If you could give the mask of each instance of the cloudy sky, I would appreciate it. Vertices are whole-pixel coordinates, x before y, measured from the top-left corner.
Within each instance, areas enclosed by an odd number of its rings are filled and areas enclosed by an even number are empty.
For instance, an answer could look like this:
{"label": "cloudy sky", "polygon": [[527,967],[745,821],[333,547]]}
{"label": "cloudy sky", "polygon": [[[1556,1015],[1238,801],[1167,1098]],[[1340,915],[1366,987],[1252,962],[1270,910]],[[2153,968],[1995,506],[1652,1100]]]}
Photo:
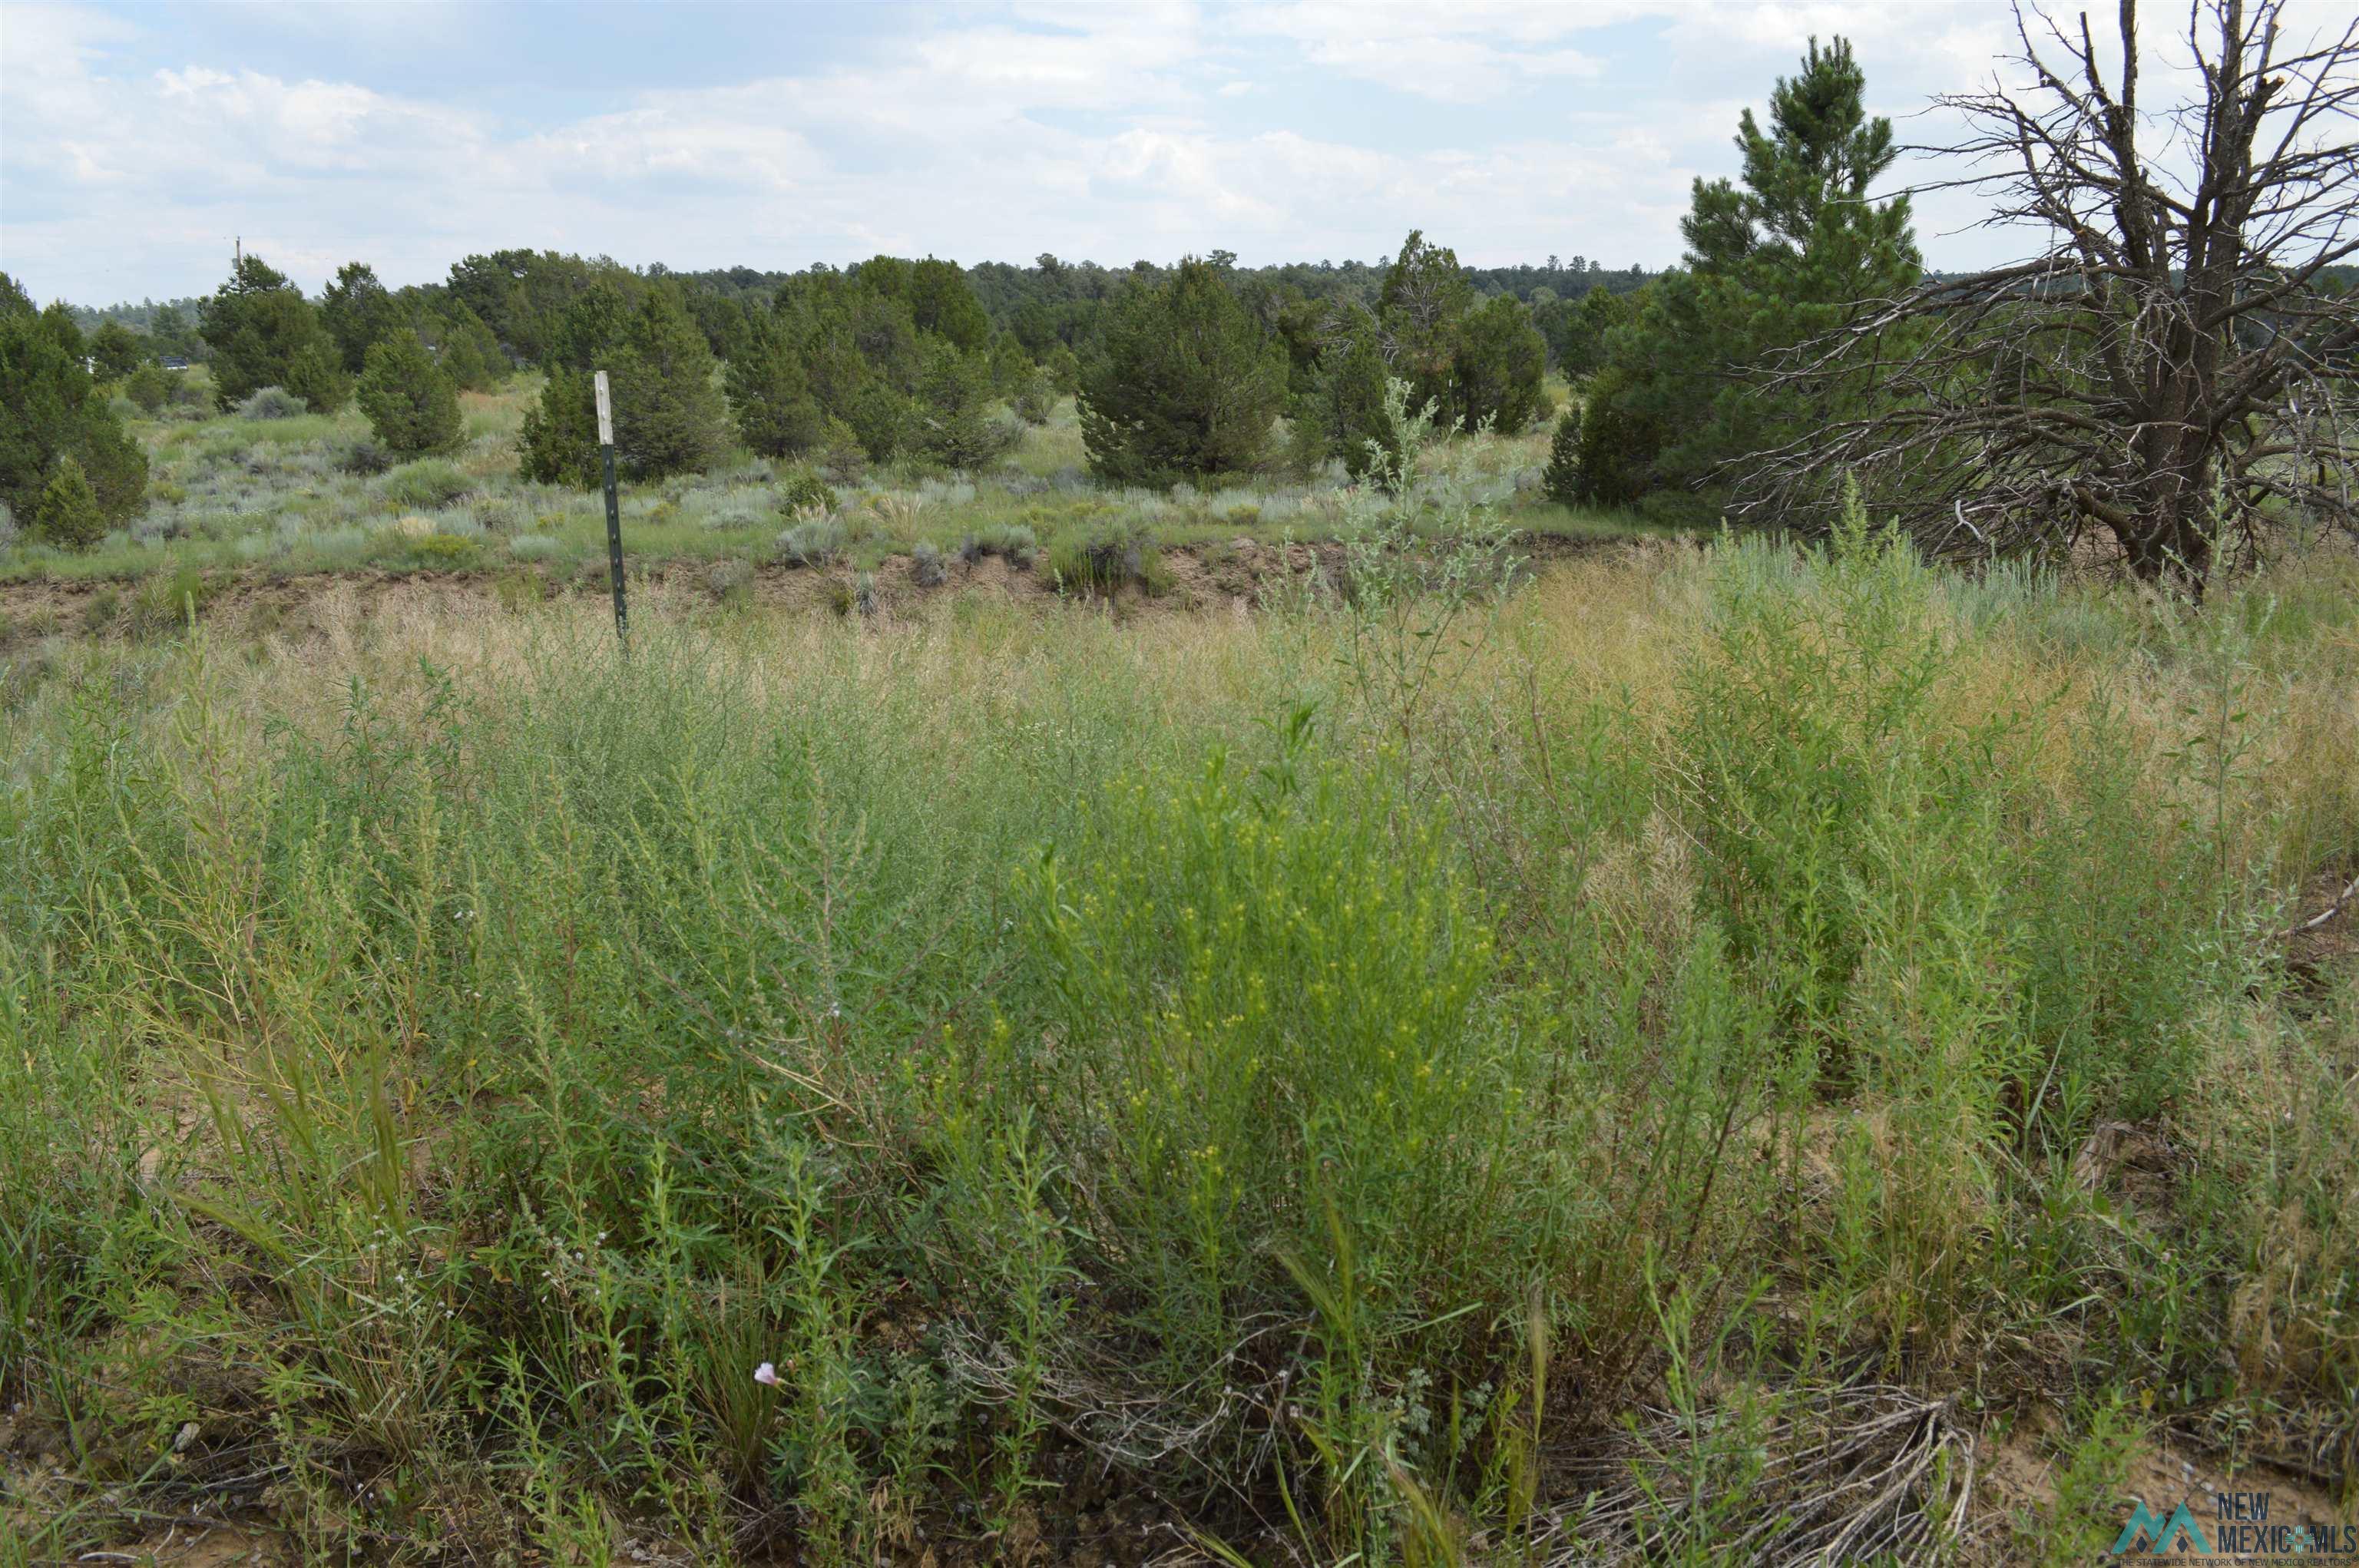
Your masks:
{"label": "cloudy sky", "polygon": [[[1926,96],[1988,78],[2007,24],[1995,0],[1715,4],[1701,0],[1560,0],[1555,4],[1272,0],[1248,5],[26,5],[0,4],[0,263],[36,296],[96,303],[210,291],[225,273],[234,235],[314,290],[345,259],[368,259],[390,284],[435,280],[458,256],[511,245],[607,254],[627,263],[788,268],[887,253],[1026,261],[1042,251],[1115,264],[1223,247],[1252,262],[1380,256],[1418,225],[1475,265],[1586,256],[1614,267],[1673,262],[1690,178],[1733,172],[1734,123],[1817,35],[1849,35],[1902,139],[1938,139]],[[1936,266],[1990,260],[1995,241],[1969,228],[1975,210],[1952,199],[1925,208],[1919,239]]]}

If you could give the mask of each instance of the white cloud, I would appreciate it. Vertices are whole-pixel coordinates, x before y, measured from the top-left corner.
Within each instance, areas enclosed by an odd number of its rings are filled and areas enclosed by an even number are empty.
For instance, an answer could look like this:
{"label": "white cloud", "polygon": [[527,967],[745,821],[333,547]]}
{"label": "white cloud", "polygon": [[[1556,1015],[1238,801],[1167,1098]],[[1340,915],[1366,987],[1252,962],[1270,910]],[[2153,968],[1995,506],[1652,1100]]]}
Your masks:
{"label": "white cloud", "polygon": [[[515,244],[608,253],[633,263],[792,267],[889,251],[1019,260],[1045,249],[1115,263],[1223,247],[1256,260],[1377,255],[1414,226],[1483,263],[1585,252],[1614,265],[1673,260],[1691,176],[1730,171],[1735,114],[1793,69],[1808,35],[1854,38],[1878,109],[1899,117],[1988,73],[2006,22],[1996,5],[1850,0],[1607,0],[1545,5],[1487,0],[1449,7],[1293,0],[1252,7],[1040,5],[929,27],[893,11],[911,31],[867,58],[747,79],[719,60],[709,83],[608,95],[560,118],[531,119],[505,93],[447,100],[400,92],[345,62],[373,59],[365,37],[410,18],[464,48],[463,10],[303,15],[290,31],[331,38],[294,74],[206,49],[202,11],[179,11],[178,57],[160,61],[121,14],[9,4],[0,20],[0,262],[38,293],[89,300],[205,289],[221,277],[234,234],[315,289],[344,259],[365,257],[392,282],[431,280],[464,253]],[[1919,214],[1929,246],[1975,216],[1973,201],[1951,197]],[[1903,122],[1904,139],[1929,139],[1940,125]]]}

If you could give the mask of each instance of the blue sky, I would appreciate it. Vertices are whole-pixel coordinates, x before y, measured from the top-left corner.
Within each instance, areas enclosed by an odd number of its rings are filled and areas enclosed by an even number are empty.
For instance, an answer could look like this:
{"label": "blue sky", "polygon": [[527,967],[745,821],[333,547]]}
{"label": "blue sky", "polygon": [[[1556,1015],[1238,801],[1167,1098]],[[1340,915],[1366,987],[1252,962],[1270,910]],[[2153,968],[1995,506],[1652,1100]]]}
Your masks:
{"label": "blue sky", "polygon": [[[1899,119],[1904,141],[1941,129],[1920,115],[1929,93],[1988,77],[2006,15],[1993,0],[1726,4],[1637,0],[1390,5],[1362,0],[1266,0],[1255,5],[0,5],[0,263],[37,296],[93,303],[209,291],[224,275],[234,235],[315,290],[342,260],[368,259],[390,284],[434,280],[461,255],[512,245],[607,254],[630,264],[789,268],[886,252],[1022,261],[1044,251],[1114,264],[1227,247],[1249,263],[1384,255],[1414,225],[1477,265],[1583,255],[1614,266],[1673,262],[1691,178],[1733,172],[1735,116],[1793,65],[1811,33],[1854,38],[1877,107]],[[1967,230],[1974,207],[1953,198],[1923,212],[1919,238],[1937,266],[1976,263],[2015,247]]]}

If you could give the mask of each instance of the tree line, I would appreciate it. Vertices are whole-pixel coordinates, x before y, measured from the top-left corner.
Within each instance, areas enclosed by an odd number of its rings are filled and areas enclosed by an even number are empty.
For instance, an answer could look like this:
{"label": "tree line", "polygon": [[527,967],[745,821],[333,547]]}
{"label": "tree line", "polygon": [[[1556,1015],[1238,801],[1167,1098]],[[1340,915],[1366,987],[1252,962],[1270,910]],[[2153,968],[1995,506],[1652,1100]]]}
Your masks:
{"label": "tree line", "polygon": [[[2090,528],[2109,531],[2141,572],[2201,575],[2223,525],[2244,531],[2289,506],[2354,526],[2349,413],[2359,318],[2348,262],[2359,250],[2359,159],[2346,126],[2359,106],[2359,27],[2297,48],[2276,0],[2195,12],[2176,42],[2206,64],[2193,103],[2139,108],[2134,68],[2111,82],[2088,39],[2017,27],[2030,88],[1950,99],[1977,132],[1962,151],[2003,222],[2029,222],[2056,239],[2027,263],[1968,275],[1927,272],[1906,194],[1878,195],[1898,153],[1888,120],[1866,112],[1866,75],[1848,40],[1810,41],[1797,71],[1737,123],[1735,175],[1693,182],[1680,266],[1658,274],[1573,262],[1478,270],[1415,230],[1390,260],[1243,268],[1228,251],[1115,270],[1043,254],[1029,267],[878,256],[840,270],[673,272],[539,250],[467,256],[440,285],[389,290],[354,261],[314,301],[256,256],[196,308],[193,329],[224,409],[273,387],[323,412],[357,393],[381,441],[399,452],[439,451],[459,439],[455,393],[529,365],[546,374],[518,448],[527,477],[587,485],[596,465],[590,376],[614,378],[619,459],[643,478],[707,465],[732,447],[836,468],[908,458],[962,469],[990,464],[1071,394],[1091,469],[1107,482],[1158,485],[1336,461],[1356,481],[1399,444],[1399,419],[1513,434],[1555,418],[1544,485],[1566,505],[1814,528],[1853,482],[1936,553],[2066,547]],[[148,343],[112,316],[87,336],[68,307],[38,310],[12,286],[0,304],[12,355],[0,486],[12,509],[42,511],[48,485],[86,484],[103,519],[137,506],[131,447],[90,385],[115,378],[143,406],[159,394],[143,353],[180,330],[180,304],[145,308]],[[2190,186],[2141,136],[2181,138],[2202,155]],[[2139,58],[2136,4],[2123,5],[2120,57]],[[1553,369],[1572,390],[1560,419],[1546,379]]]}

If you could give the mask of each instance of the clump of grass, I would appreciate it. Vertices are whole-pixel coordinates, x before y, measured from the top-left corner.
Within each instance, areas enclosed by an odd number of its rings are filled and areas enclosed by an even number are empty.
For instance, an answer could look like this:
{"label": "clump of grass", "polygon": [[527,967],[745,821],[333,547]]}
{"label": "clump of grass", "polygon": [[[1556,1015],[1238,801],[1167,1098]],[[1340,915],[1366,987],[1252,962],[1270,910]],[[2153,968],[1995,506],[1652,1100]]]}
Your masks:
{"label": "clump of grass", "polygon": [[421,511],[440,508],[473,490],[474,483],[454,464],[445,459],[427,458],[402,464],[386,474],[379,493],[397,505]]}
{"label": "clump of grass", "polygon": [[923,588],[938,586],[947,580],[947,570],[940,549],[929,541],[920,541],[913,547],[911,556],[911,581],[917,586]]}
{"label": "clump of grass", "polygon": [[832,563],[841,557],[847,542],[844,526],[830,517],[802,521],[780,532],[775,543],[778,558],[788,565],[821,569]]}

